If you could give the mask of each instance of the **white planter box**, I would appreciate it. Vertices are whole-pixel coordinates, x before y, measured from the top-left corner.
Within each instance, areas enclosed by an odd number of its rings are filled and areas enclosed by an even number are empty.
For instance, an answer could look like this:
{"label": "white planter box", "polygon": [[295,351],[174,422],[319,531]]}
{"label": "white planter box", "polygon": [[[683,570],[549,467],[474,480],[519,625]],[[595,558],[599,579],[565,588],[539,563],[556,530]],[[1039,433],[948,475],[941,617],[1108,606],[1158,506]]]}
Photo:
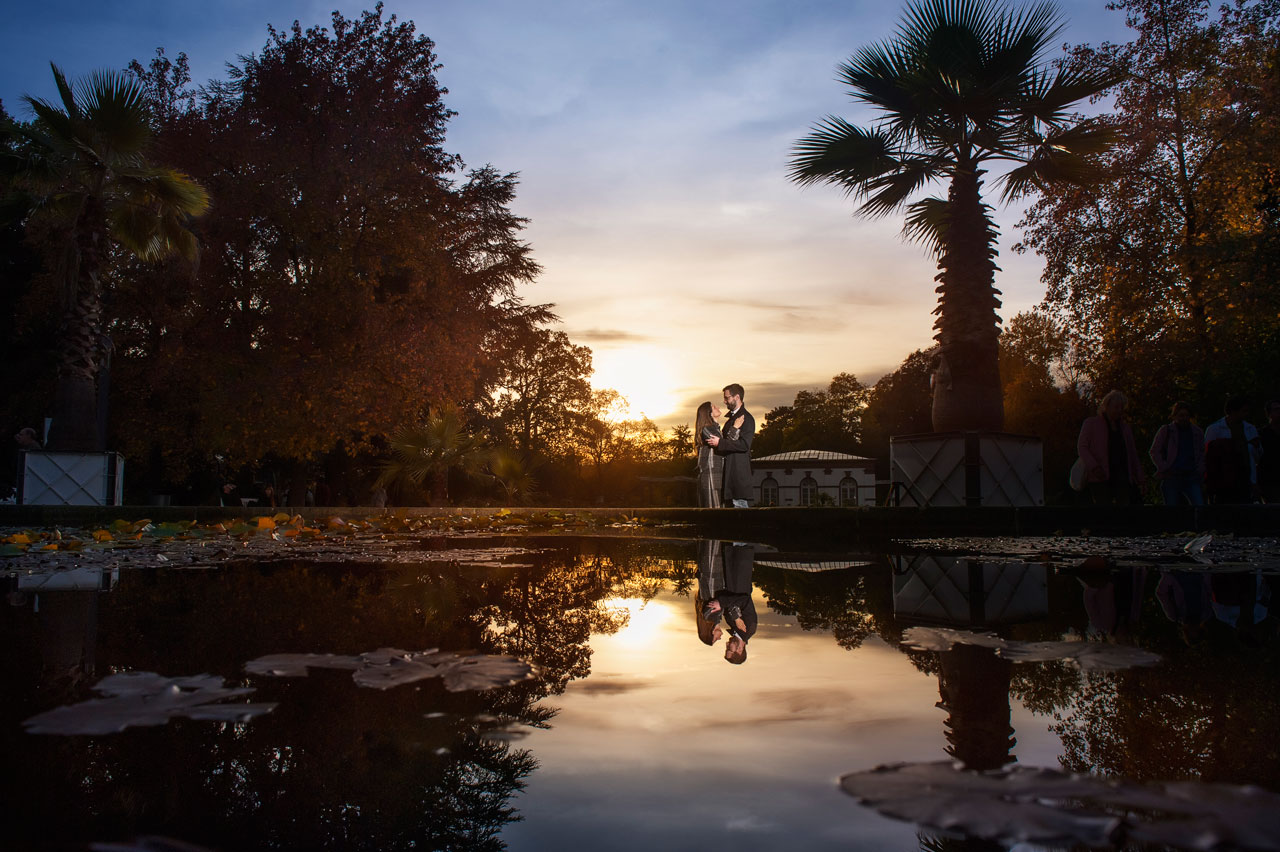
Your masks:
{"label": "white planter box", "polygon": [[937,433],[892,437],[890,448],[892,482],[897,505],[917,507],[934,506],[1040,506],[1044,503],[1042,442],[1035,437],[989,432]]}
{"label": "white planter box", "polygon": [[19,502],[25,505],[79,505],[92,506],[121,505],[124,459],[119,453],[84,453],[37,451],[26,451],[24,455],[23,478]]}

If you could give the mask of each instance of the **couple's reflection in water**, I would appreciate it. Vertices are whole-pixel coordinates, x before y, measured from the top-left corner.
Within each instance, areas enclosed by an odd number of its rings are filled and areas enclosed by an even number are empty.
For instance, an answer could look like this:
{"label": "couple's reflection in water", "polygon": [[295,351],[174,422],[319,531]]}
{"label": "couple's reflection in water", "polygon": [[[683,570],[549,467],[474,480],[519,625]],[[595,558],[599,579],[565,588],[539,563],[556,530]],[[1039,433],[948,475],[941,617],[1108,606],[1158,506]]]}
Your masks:
{"label": "couple's reflection in water", "polygon": [[757,631],[758,616],[752,595],[752,576],[755,548],[749,544],[702,539],[698,544],[698,589],[694,604],[698,636],[704,644],[712,646],[727,636],[723,658],[731,664],[742,664],[747,660],[749,642]]}

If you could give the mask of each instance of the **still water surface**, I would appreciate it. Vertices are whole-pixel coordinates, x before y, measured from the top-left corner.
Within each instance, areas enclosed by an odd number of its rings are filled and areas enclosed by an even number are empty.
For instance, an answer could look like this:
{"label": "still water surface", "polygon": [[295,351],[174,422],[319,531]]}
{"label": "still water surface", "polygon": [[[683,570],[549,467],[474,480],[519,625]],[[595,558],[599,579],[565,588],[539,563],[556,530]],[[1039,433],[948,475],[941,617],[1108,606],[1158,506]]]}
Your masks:
{"label": "still water surface", "polygon": [[[447,540],[447,559],[402,563],[230,562],[216,569],[137,568],[79,578],[5,578],[8,605],[0,611],[3,783],[9,849],[66,849],[157,834],[215,849],[708,849],[942,849],[950,842],[930,830],[882,817],[841,791],[837,778],[882,764],[955,758],[978,770],[1015,764],[1085,771],[1138,781],[1193,779],[1280,788],[1280,660],[1268,607],[1272,578],[1248,572],[1220,576],[1110,564],[1067,570],[1035,563],[922,554],[796,554],[718,542],[549,537]],[[38,714],[95,697],[92,685],[118,672],[154,672],[168,678],[210,673],[254,692],[227,700],[276,706],[244,723],[185,719],[103,735],[28,734],[22,723]],[[358,654],[384,647],[511,655],[537,666],[534,679],[485,691],[449,692],[435,679],[380,691],[358,687],[348,671],[314,670],[305,678],[246,675],[246,662],[279,653]],[[990,631],[1012,642],[1071,639],[1146,649],[1161,656],[1157,664],[1083,672],[1069,661],[1009,662],[990,649],[961,644],[942,652],[904,648],[903,631],[924,625]],[[748,634],[746,663],[730,664],[724,651],[733,632]]]}

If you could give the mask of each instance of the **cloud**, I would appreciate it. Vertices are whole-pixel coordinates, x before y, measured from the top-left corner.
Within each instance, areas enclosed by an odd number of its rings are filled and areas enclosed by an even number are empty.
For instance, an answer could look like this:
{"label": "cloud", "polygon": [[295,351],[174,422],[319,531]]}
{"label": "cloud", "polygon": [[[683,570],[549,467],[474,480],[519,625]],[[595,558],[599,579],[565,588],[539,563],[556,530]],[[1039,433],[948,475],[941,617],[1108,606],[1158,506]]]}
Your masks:
{"label": "cloud", "polygon": [[598,343],[637,342],[648,342],[655,339],[650,335],[615,329],[603,329],[593,328],[579,331],[570,331],[569,335],[575,342]]}

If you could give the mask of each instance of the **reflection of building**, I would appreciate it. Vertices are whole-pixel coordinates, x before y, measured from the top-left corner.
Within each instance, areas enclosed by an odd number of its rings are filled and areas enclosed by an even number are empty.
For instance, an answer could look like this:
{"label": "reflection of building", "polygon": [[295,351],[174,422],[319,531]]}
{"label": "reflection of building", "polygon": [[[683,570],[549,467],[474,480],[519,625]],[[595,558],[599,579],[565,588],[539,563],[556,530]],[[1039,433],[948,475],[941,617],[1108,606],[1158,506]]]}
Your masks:
{"label": "reflection of building", "polygon": [[757,551],[754,565],[810,573],[833,571],[870,566],[883,562],[874,556],[867,554],[842,553],[768,552]]}
{"label": "reflection of building", "polygon": [[802,450],[755,458],[751,460],[756,506],[804,506],[823,505],[854,506],[875,504],[875,482],[874,459],[829,451]]}
{"label": "reflection of building", "polygon": [[894,567],[894,613],[896,619],[914,623],[941,624],[958,627],[979,628],[1027,622],[1046,617],[1048,609],[1047,567],[1040,563],[1008,562],[989,562],[963,557],[915,554],[890,557]]}

